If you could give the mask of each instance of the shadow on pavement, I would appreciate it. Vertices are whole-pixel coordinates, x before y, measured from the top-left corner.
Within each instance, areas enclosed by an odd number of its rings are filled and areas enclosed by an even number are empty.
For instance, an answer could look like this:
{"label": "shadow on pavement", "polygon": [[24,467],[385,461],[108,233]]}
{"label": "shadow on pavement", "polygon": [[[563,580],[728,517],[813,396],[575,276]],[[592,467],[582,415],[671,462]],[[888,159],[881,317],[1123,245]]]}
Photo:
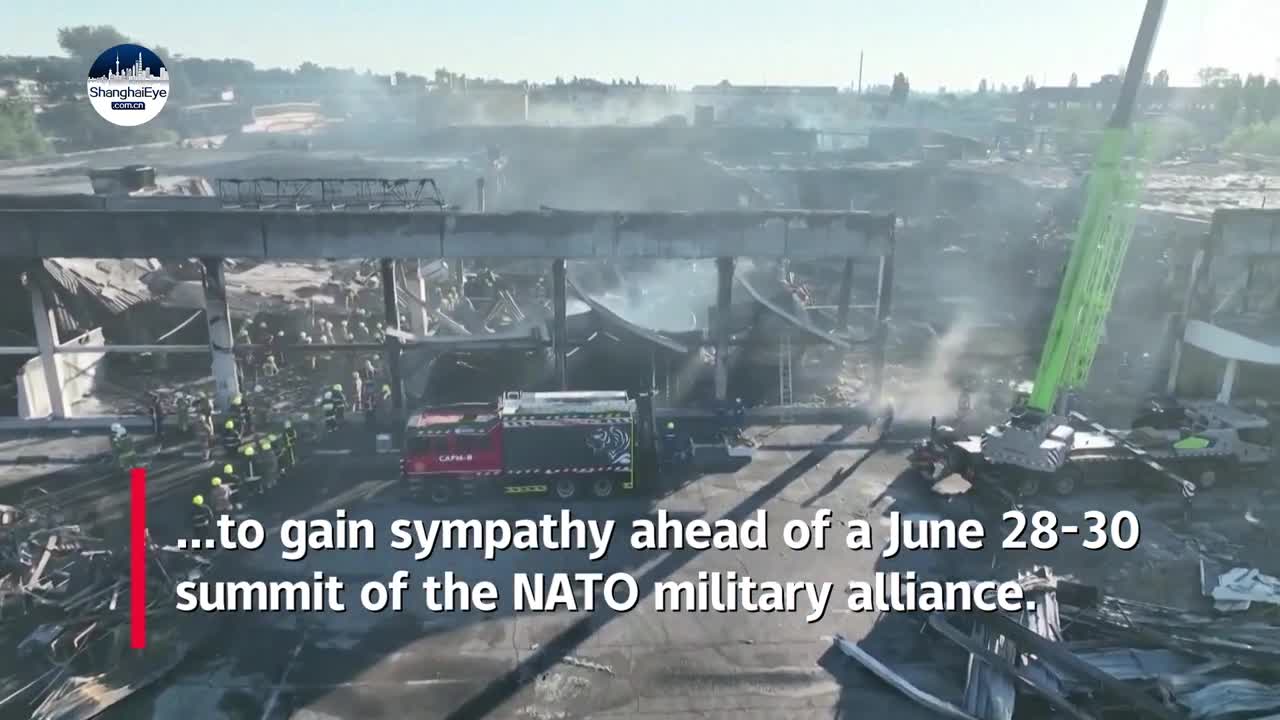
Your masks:
{"label": "shadow on pavement", "polygon": [[[473,720],[486,717],[512,698],[533,679],[550,670],[564,658],[570,655],[599,629],[619,614],[602,605],[595,613],[583,617],[524,659],[513,669],[490,682],[484,689],[469,698],[447,715],[450,720]],[[740,522],[750,517],[795,480],[816,466],[833,451],[821,448],[807,454],[720,518]],[[696,550],[672,551],[637,580],[642,601],[652,593],[655,584],[675,574],[703,553]],[[854,426],[844,426],[827,437],[828,441],[842,441],[858,429]]]}

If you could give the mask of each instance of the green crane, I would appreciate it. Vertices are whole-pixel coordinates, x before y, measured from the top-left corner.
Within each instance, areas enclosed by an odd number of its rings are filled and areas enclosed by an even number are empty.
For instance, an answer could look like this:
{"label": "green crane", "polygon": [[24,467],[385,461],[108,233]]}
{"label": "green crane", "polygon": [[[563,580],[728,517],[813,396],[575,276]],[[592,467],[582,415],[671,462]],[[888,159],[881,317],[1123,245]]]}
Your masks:
{"label": "green crane", "polygon": [[981,454],[990,463],[1041,472],[1057,472],[1067,462],[1075,434],[1065,411],[1055,406],[1064,392],[1084,385],[1098,347],[1134,225],[1140,187],[1136,161],[1126,157],[1133,136],[1130,131],[1138,93],[1145,74],[1166,1],[1148,0],[1113,113],[1107,123],[1092,171],[1086,182],[1086,203],[1064,275],[1058,301],[1026,408],[1006,423],[985,433],[981,441]]}
{"label": "green crane", "polygon": [[1065,272],[1061,290],[1027,406],[1042,413],[1053,413],[1060,392],[1084,386],[1098,347],[1133,230],[1141,185],[1135,161],[1125,158],[1132,136],[1130,131],[1137,93],[1144,77],[1165,5],[1164,0],[1148,0],[1114,111],[1104,131],[1091,176],[1087,179],[1085,207]]}

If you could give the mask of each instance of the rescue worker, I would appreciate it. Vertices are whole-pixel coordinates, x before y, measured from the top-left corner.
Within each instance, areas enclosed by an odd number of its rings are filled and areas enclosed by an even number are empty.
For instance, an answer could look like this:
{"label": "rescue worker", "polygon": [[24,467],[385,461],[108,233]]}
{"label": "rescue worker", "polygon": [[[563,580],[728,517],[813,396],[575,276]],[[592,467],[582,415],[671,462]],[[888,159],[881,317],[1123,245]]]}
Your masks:
{"label": "rescue worker", "polygon": [[[319,343],[323,345],[331,345],[335,344],[329,327],[326,320],[321,322],[326,324],[323,324],[320,330],[319,339]],[[332,352],[327,351],[320,354],[320,363],[324,368],[328,368],[333,357]]]}
{"label": "rescue worker", "polygon": [[353,413],[364,408],[365,404],[365,398],[363,382],[359,372],[352,372],[353,392],[353,403],[352,407]]}
{"label": "rescue worker", "polygon": [[362,371],[362,379],[366,385],[371,385],[376,376],[376,371],[372,359],[365,359]]}
{"label": "rescue worker", "polygon": [[222,467],[221,474],[220,476],[224,478],[224,481],[233,485],[237,484],[242,481],[233,463],[227,462]]}
{"label": "rescue worker", "polygon": [[366,391],[368,398],[364,408],[365,421],[368,428],[376,428],[377,415],[378,409],[381,403],[374,394],[371,386],[366,386]]}
{"label": "rescue worker", "polygon": [[266,438],[259,443],[259,451],[256,455],[262,480],[263,491],[270,491],[275,488],[279,477],[279,465],[271,443]]}
{"label": "rescue worker", "polygon": [[254,432],[253,427],[253,416],[252,409],[247,399],[241,394],[236,394],[231,401],[231,411],[237,415],[244,436],[249,436]]}
{"label": "rescue worker", "polygon": [[279,366],[277,363],[275,354],[268,354],[265,358],[263,366],[263,377],[273,377],[280,373]]}
{"label": "rescue worker", "polygon": [[664,460],[668,463],[674,463],[678,461],[680,452],[679,438],[674,421],[667,421],[662,436],[662,453]]}
{"label": "rescue worker", "polygon": [[[201,417],[207,417],[211,419],[214,413],[214,408],[212,400],[205,392],[201,392],[196,396],[195,405],[197,415]],[[209,422],[211,428],[213,423]]]}
{"label": "rescue worker", "polygon": [[326,433],[331,433],[336,431],[338,427],[338,417],[336,407],[331,394],[327,392],[322,404],[324,428]]}
{"label": "rescue worker", "polygon": [[957,401],[957,420],[963,420],[968,417],[972,409],[972,395],[968,384],[964,384],[961,388]]}
{"label": "rescue worker", "polygon": [[162,400],[158,392],[148,393],[149,407],[149,413],[151,421],[153,434],[155,435],[157,443],[162,447],[164,442],[163,424],[164,418],[164,410]]}
{"label": "rescue worker", "polygon": [[249,491],[259,495],[263,494],[262,479],[259,470],[255,448],[252,443],[248,443],[241,449],[245,470],[244,481]]}
{"label": "rescue worker", "polygon": [[287,474],[288,468],[285,457],[285,447],[278,435],[273,433],[267,436],[266,440],[276,460],[278,471],[280,478],[284,478]]}
{"label": "rescue worker", "polygon": [[227,418],[224,422],[221,434],[222,444],[224,449],[229,456],[233,457],[241,443],[242,436],[239,428],[235,420],[231,418]]}
{"label": "rescue worker", "polygon": [[[316,370],[317,364],[316,354],[312,352],[305,352],[306,364],[309,370],[313,372]],[[310,335],[304,332],[300,333],[300,340],[302,344],[311,345],[313,341]]]}
{"label": "rescue worker", "polygon": [[264,430],[269,423],[269,412],[271,408],[271,404],[266,396],[266,392],[262,385],[256,385],[253,389],[253,393],[247,404],[250,406],[250,412],[254,419],[254,426]]}
{"label": "rescue worker", "polygon": [[193,538],[206,538],[211,537],[214,525],[214,514],[211,508],[205,504],[205,500],[202,495],[198,494],[192,498],[192,522]]}
{"label": "rescue worker", "polygon": [[184,393],[178,392],[175,396],[175,410],[177,421],[177,426],[180,436],[185,438],[190,434],[191,430],[190,416],[191,404],[191,398]]}
{"label": "rescue worker", "polygon": [[231,497],[231,491],[229,487],[223,484],[222,478],[216,476],[211,479],[211,504],[213,512],[220,514],[228,514],[232,512],[233,508]]}
{"label": "rescue worker", "polygon": [[292,468],[296,463],[296,448],[298,440],[297,432],[291,420],[285,420],[283,428],[283,443],[285,450],[284,456],[286,468]]}
{"label": "rescue worker", "polygon": [[346,399],[341,383],[334,383],[332,390],[332,401],[335,407],[338,424],[342,423],[345,417],[346,405]]}
{"label": "rescue worker", "polygon": [[111,426],[112,435],[110,440],[113,456],[119,469],[126,472],[136,466],[137,460],[136,452],[133,443],[126,430],[120,423],[116,423]]}
{"label": "rescue worker", "polygon": [[196,398],[195,408],[199,422],[199,428],[204,437],[205,442],[204,461],[210,460],[217,441],[213,417],[213,406],[208,397],[202,393]]}
{"label": "rescue worker", "polygon": [[385,383],[380,387],[379,398],[379,404],[381,411],[378,417],[385,421],[394,406],[392,389],[390,385]]}

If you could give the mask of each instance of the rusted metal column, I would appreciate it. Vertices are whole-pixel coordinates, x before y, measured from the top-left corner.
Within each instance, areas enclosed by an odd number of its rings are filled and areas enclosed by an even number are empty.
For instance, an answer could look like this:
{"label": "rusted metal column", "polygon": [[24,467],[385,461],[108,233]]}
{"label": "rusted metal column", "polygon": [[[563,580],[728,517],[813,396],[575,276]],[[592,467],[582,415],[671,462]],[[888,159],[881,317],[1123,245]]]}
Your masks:
{"label": "rusted metal column", "polygon": [[205,309],[211,358],[211,368],[215,383],[215,401],[218,408],[224,410],[230,407],[230,400],[241,392],[234,350],[234,334],[227,300],[223,258],[201,258]]}
{"label": "rusted metal column", "polygon": [[841,331],[847,330],[848,326],[853,287],[854,258],[845,258],[839,294],[837,314],[837,329]]}
{"label": "rusted metal column", "polygon": [[872,377],[870,401],[873,407],[879,405],[883,388],[886,348],[888,340],[890,310],[892,297],[894,265],[896,217],[890,216],[886,252],[880,257],[876,305],[876,325],[872,351]]}
{"label": "rusted metal column", "polygon": [[411,329],[415,335],[424,336],[428,333],[430,326],[429,308],[430,304],[425,280],[422,269],[423,260],[417,259],[412,262],[412,272],[407,275],[409,286],[408,290],[420,303],[410,309],[409,314]]}
{"label": "rusted metal column", "polygon": [[716,320],[714,329],[715,341],[715,358],[714,375],[716,400],[722,402],[727,401],[728,375],[728,358],[730,334],[730,311],[735,264],[734,257],[721,257],[716,260],[718,282],[717,291]]}
{"label": "rusted metal column", "polygon": [[396,292],[395,259],[381,259],[380,264],[381,283],[383,291],[385,323],[387,329],[385,343],[385,351],[392,395],[392,405],[396,415],[395,429],[398,433],[404,405],[404,396],[401,372],[401,340],[392,331],[400,330],[400,315],[398,309],[398,300]]}
{"label": "rusted metal column", "polygon": [[[62,389],[62,379],[55,353],[58,343],[57,329],[53,315],[45,306],[41,281],[44,270],[38,263],[33,270],[27,273],[26,284],[29,292],[35,332],[46,388],[47,399],[51,417],[55,419],[63,419],[67,417],[67,410]],[[33,397],[31,404],[34,408],[36,403]]]}
{"label": "rusted metal column", "polygon": [[567,326],[567,296],[565,259],[559,258],[553,261],[552,273],[553,316],[552,340],[553,344],[555,381],[560,390],[567,390],[567,355],[568,351]]}

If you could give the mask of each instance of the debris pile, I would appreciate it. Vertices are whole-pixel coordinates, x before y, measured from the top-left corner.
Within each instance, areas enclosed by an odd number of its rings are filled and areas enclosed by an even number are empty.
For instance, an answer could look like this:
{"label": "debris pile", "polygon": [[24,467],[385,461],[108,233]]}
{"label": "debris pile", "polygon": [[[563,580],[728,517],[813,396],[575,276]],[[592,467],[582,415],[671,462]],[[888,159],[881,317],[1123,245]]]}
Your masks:
{"label": "debris pile", "polygon": [[28,714],[33,718],[91,718],[176,665],[195,644],[191,634],[175,632],[174,589],[179,581],[200,577],[208,568],[210,560],[195,554],[153,544],[147,549],[147,587],[148,649],[141,651],[130,650],[130,582],[128,553],[85,534],[79,525],[55,525],[44,511],[1,506],[0,519],[0,633],[17,651],[0,673],[0,711]]}
{"label": "debris pile", "polygon": [[920,689],[850,641],[837,636],[837,648],[913,700],[944,716],[969,720],[1011,720],[1016,717],[1039,717],[1050,707],[1055,715],[1085,720],[1108,718],[1147,718],[1203,720],[1276,717],[1280,710],[1280,627],[1235,615],[1199,613],[1104,595],[1095,588],[1058,579],[1048,569],[1038,568],[1020,577],[1027,596],[1036,606],[1017,615],[936,613],[928,617],[929,628],[960,646],[968,656],[968,671],[962,698],[954,703]]}

